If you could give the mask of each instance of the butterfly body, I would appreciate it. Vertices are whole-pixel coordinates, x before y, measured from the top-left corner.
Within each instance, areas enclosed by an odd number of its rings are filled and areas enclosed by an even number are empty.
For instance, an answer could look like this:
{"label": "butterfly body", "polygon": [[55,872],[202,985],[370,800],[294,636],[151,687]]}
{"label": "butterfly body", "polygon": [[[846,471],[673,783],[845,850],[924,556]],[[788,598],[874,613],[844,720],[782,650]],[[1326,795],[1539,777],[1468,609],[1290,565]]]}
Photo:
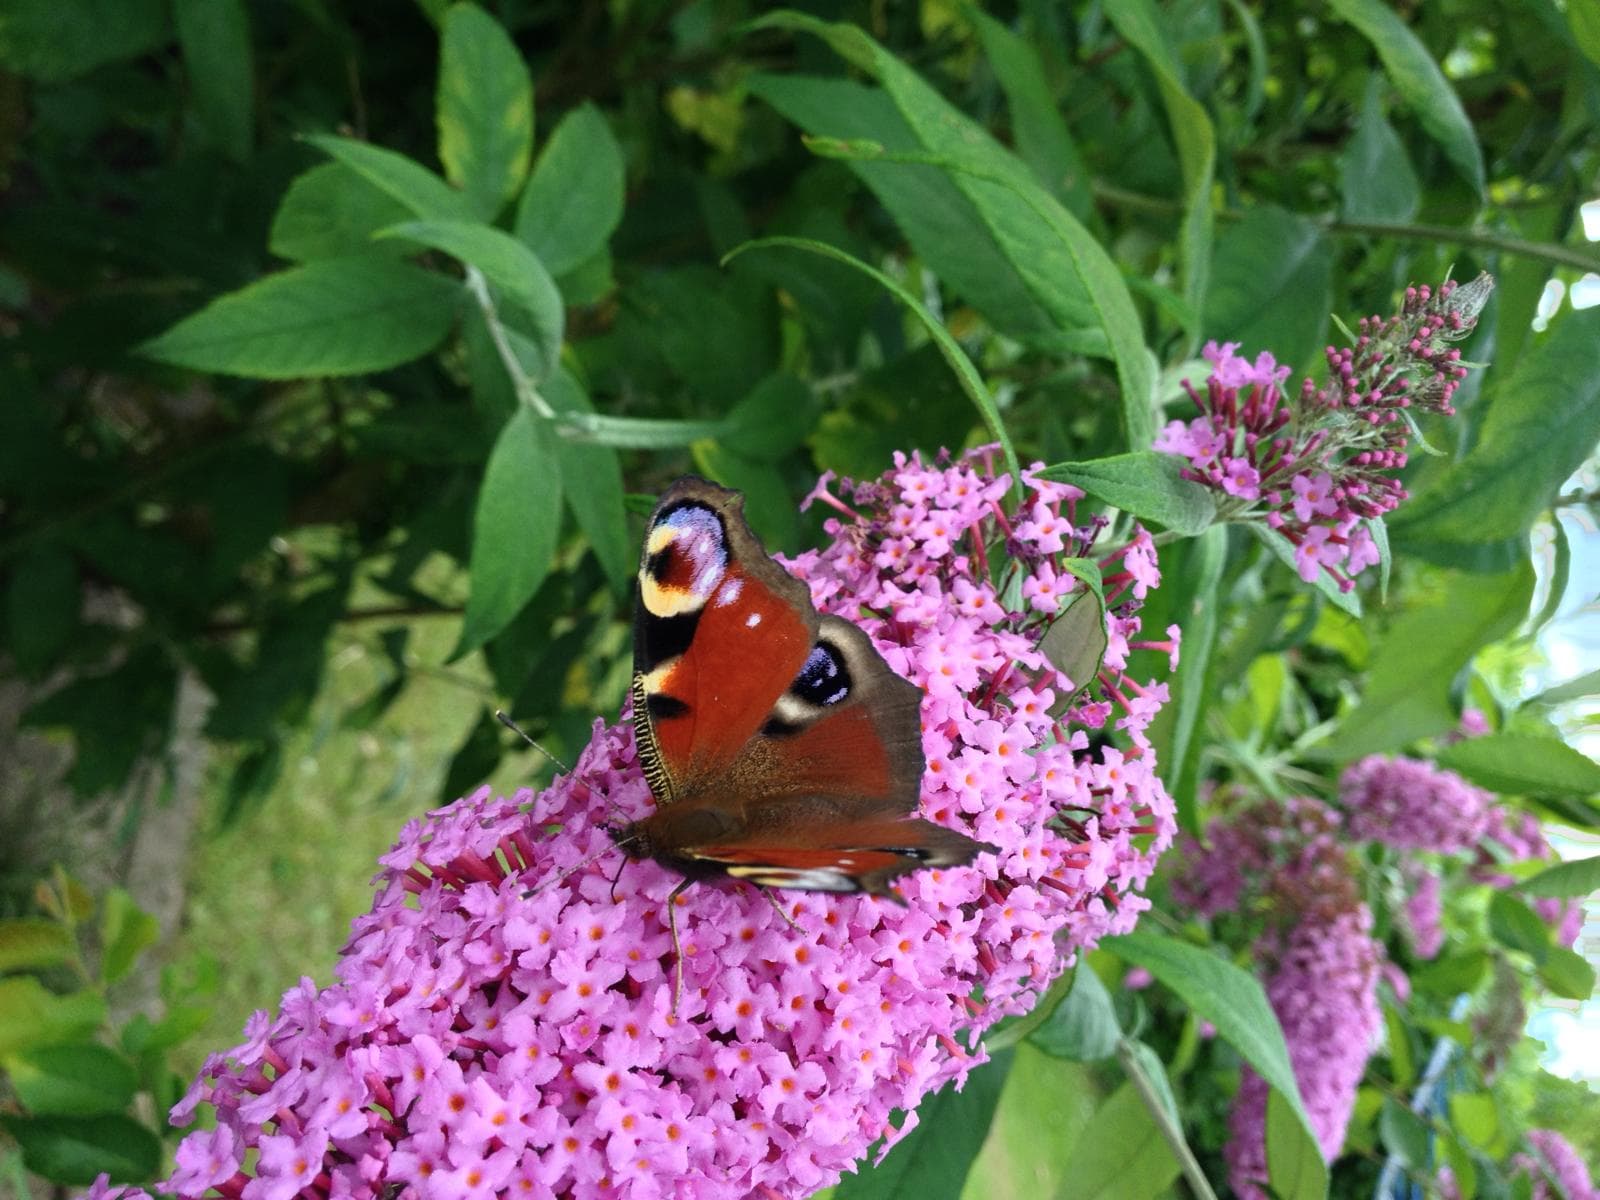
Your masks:
{"label": "butterfly body", "polygon": [[921,868],[964,864],[989,846],[914,816],[923,768],[919,688],[894,673],[863,631],[841,618],[816,614],[807,587],[766,554],[742,516],[742,495],[689,476],[667,490],[650,519],[640,566],[632,700],[637,745],[657,807],[650,816],[614,831],[616,842],[633,859],[653,859],[693,881],[727,876],[767,887],[866,893],[900,899],[888,886],[898,876]]}

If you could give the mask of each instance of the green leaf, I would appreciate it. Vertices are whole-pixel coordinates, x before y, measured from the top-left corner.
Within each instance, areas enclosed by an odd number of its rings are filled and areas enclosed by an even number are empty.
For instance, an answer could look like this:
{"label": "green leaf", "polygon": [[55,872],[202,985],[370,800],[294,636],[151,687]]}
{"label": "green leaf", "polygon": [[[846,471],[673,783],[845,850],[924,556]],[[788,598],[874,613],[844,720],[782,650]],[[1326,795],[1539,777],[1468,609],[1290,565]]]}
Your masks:
{"label": "green leaf", "polygon": [[1164,1193],[1180,1174],[1180,1164],[1135,1087],[1126,1081],[1105,1100],[1079,1135],[1062,1173],[1063,1183],[1056,1195],[1058,1200],[1153,1200]]}
{"label": "green leaf", "polygon": [[7,0],[0,12],[0,66],[43,83],[60,83],[86,73],[103,64],[133,58],[160,45],[167,36],[165,3],[161,0],[78,0],[66,5],[57,0]]}
{"label": "green leaf", "polygon": [[1122,1031],[1108,992],[1096,972],[1081,958],[1073,973],[1071,989],[1042,1025],[1029,1036],[1029,1042],[1046,1053],[1055,1057],[1077,1062],[1097,1061],[1115,1055]]}
{"label": "green leaf", "polygon": [[1464,1140],[1480,1149],[1488,1149],[1499,1135],[1499,1116],[1494,1096],[1488,1092],[1459,1092],[1449,1096],[1448,1107],[1451,1128]]}
{"label": "green leaf", "polygon": [[561,118],[543,147],[519,202],[514,233],[535,251],[553,276],[561,276],[581,266],[603,250],[620,221],[624,208],[625,166],[622,152],[604,116],[591,104],[586,103]]}
{"label": "green leaf", "polygon": [[1176,456],[1147,449],[1099,459],[1056,464],[1039,473],[1040,478],[1069,483],[1134,517],[1160,525],[1183,535],[1194,536],[1209,528],[1215,515],[1215,504],[1207,488],[1183,477],[1184,461]]}
{"label": "green leaf", "polygon": [[1457,718],[1450,697],[1453,681],[1480,648],[1516,628],[1527,614],[1533,580],[1532,569],[1527,564],[1505,576],[1474,576],[1456,572],[1446,573],[1432,593],[1393,622],[1374,649],[1361,703],[1344,715],[1338,732],[1319,752],[1332,760],[1349,760],[1370,753],[1392,749],[1453,728]]}
{"label": "green leaf", "polygon": [[1525,702],[1526,705],[1548,705],[1563,704],[1573,700],[1587,698],[1600,692],[1600,669],[1596,669],[1538,693]]}
{"label": "green leaf", "polygon": [[724,264],[738,256],[752,250],[783,247],[808,251],[849,265],[878,282],[920,320],[1000,446],[1013,480],[1020,479],[1020,466],[992,396],[971,361],[942,323],[914,296],[896,281],[846,252],[824,243],[801,238],[771,237],[748,242],[736,248],[724,257]]}
{"label": "green leaf", "polygon": [[0,971],[40,970],[69,963],[76,959],[77,949],[76,941],[70,929],[56,921],[37,917],[24,917],[0,920]]}
{"label": "green leaf", "polygon": [[124,977],[140,953],[160,939],[160,926],[156,918],[140,909],[125,889],[118,887],[108,892],[103,903],[101,926],[102,961],[101,974],[106,983],[113,983]]}
{"label": "green leaf", "polygon": [[924,79],[854,26],[824,23],[800,13],[778,12],[752,22],[752,28],[781,27],[821,36],[843,57],[873,74],[884,87],[879,93],[845,81],[759,76],[749,81],[750,90],[815,135],[877,142],[891,155],[909,153],[904,165],[866,160],[851,166],[883,202],[926,263],[1004,332],[1061,346],[1064,336],[1091,330],[1100,336],[1119,373],[1124,434],[1130,449],[1147,447],[1154,435],[1153,363],[1142,337],[1142,325],[1118,267],[1088,231],[979,125],[947,103]]}
{"label": "green leaf", "polygon": [[1551,948],[1551,932],[1547,925],[1529,905],[1506,891],[1496,891],[1491,897],[1488,914],[1490,935],[1503,946],[1528,954],[1537,963],[1543,963]]}
{"label": "green leaf", "polygon": [[202,124],[216,146],[236,162],[245,163],[252,153],[254,138],[254,69],[248,15],[241,0],[174,0],[173,11],[190,87],[190,96]]}
{"label": "green leaf", "polygon": [[532,374],[534,382],[541,382],[558,363],[564,332],[565,310],[559,290],[537,255],[513,236],[489,226],[471,221],[415,221],[384,229],[379,236],[402,238],[437,249],[478,270],[513,303],[530,322],[544,370]]}
{"label": "green leaf", "polygon": [[28,1169],[55,1183],[81,1186],[90,1184],[103,1171],[114,1179],[140,1181],[152,1179],[161,1163],[161,1144],[153,1131],[121,1114],[104,1114],[85,1117],[48,1116],[30,1117],[0,1115],[0,1125],[17,1141]]}
{"label": "green leaf", "polygon": [[275,213],[269,237],[269,247],[274,254],[287,259],[304,262],[366,252],[406,254],[410,249],[400,242],[373,242],[373,237],[380,229],[402,222],[411,214],[407,208],[364,176],[340,162],[328,162],[302,173],[291,183]]}
{"label": "green leaf", "polygon": [[880,1165],[843,1178],[832,1193],[833,1200],[958,1200],[971,1164],[988,1133],[1012,1059],[1011,1051],[1003,1051],[970,1072],[960,1091],[949,1084],[918,1106],[919,1125],[895,1146]]}
{"label": "green leaf", "polygon": [[1413,1032],[1400,1008],[1384,1000],[1382,1007],[1386,1028],[1386,1038],[1391,1075],[1397,1088],[1403,1090],[1411,1089],[1416,1080],[1416,1056],[1413,1049]]}
{"label": "green leaf", "polygon": [[1372,44],[1389,77],[1421,123],[1481,199],[1485,193],[1485,170],[1481,151],[1472,124],[1453,89],[1428,50],[1394,10],[1382,0],[1330,0],[1334,12],[1361,32]]}
{"label": "green leaf", "polygon": [[1569,0],[1566,9],[1568,24],[1575,41],[1586,57],[1594,64],[1600,65],[1600,4],[1592,0]]}
{"label": "green leaf", "polygon": [[[556,456],[561,473],[562,492],[617,596],[628,596],[634,579],[637,549],[629,533],[623,500],[624,490],[621,468],[616,451],[598,444],[563,443]],[[592,402],[577,379],[562,367],[544,383],[544,396],[558,414],[592,413]]]}
{"label": "green leaf", "polygon": [[1534,337],[1519,359],[1515,375],[1493,392],[1474,450],[1436,478],[1389,518],[1390,535],[1406,549],[1423,557],[1438,558],[1433,542],[1449,548],[1475,546],[1525,535],[1600,438],[1600,308],[1567,313],[1549,332]]}
{"label": "green leaf", "polygon": [[745,274],[742,263],[738,271],[721,271],[701,265],[652,271],[630,282],[618,335],[628,335],[655,349],[671,370],[678,384],[715,412],[727,411],[777,367],[780,350],[774,297],[764,283]]}
{"label": "green leaf", "polygon": [[1328,1195],[1329,1171],[1318,1143],[1304,1124],[1297,1118],[1292,1105],[1275,1089],[1268,1094],[1265,1135],[1269,1178],[1273,1195],[1281,1200],[1321,1200]]}
{"label": "green leaf", "polygon": [[1183,178],[1185,213],[1179,240],[1180,257],[1184,268],[1184,296],[1197,312],[1208,292],[1213,224],[1211,193],[1215,167],[1216,140],[1209,116],[1184,83],[1183,70],[1162,26],[1162,17],[1151,0],[1124,0],[1106,7],[1105,14],[1123,38],[1141,54],[1157,80]]}
{"label": "green leaf", "polygon": [[1516,885],[1518,890],[1529,896],[1548,898],[1584,898],[1600,891],[1600,855],[1564,862],[1546,869]]}
{"label": "green leaf", "polygon": [[1430,1138],[1427,1125],[1416,1113],[1392,1099],[1387,1099],[1380,1113],[1378,1124],[1380,1134],[1387,1149],[1398,1157],[1405,1166],[1414,1171],[1422,1172],[1430,1169]]}
{"label": "green leaf", "polygon": [[1342,215],[1348,220],[1404,222],[1413,219],[1421,203],[1421,186],[1403,143],[1385,117],[1381,101],[1382,75],[1370,73],[1353,134],[1338,159]]}
{"label": "green leaf", "polygon": [[36,673],[54,665],[78,627],[81,604],[79,571],[71,554],[62,545],[46,543],[10,562],[7,569],[5,624],[8,648],[25,672]]}
{"label": "green leaf", "polygon": [[1097,595],[1095,589],[1078,591],[1070,600],[1067,607],[1053,619],[1039,643],[1039,652],[1059,671],[1066,675],[1074,685],[1073,693],[1058,695],[1051,707],[1051,715],[1058,715],[1069,707],[1072,700],[1093,684],[1102,664],[1109,641],[1105,623],[1103,594]]}
{"label": "green leaf", "polygon": [[1366,524],[1379,555],[1379,597],[1380,605],[1387,605],[1392,569],[1392,553],[1388,536],[1387,525],[1381,515],[1367,519]]}
{"label": "green leaf", "polygon": [[464,192],[472,214],[491,219],[520,188],[527,173],[532,146],[534,121],[532,81],[526,65],[511,38],[494,18],[475,4],[459,3],[447,10],[442,31],[437,99],[440,162],[444,164],[447,178]]}
{"label": "green leaf", "polygon": [[107,1019],[105,1000],[90,988],[62,996],[51,993],[32,975],[0,979],[0,1057],[14,1052],[87,1038]]}
{"label": "green leaf", "polygon": [[1203,331],[1207,338],[1241,343],[1248,357],[1267,348],[1285,365],[1306,365],[1322,344],[1331,303],[1333,247],[1316,223],[1270,204],[1250,210],[1218,238],[1210,283],[1204,299]]}
{"label": "green leaf", "polygon": [[1193,834],[1199,835],[1198,800],[1203,739],[1195,737],[1211,690],[1212,656],[1216,646],[1220,613],[1218,590],[1227,555],[1227,530],[1222,526],[1213,526],[1181,547],[1177,556],[1163,550],[1163,574],[1171,569],[1177,604],[1174,614],[1181,630],[1179,667],[1171,682],[1172,699],[1158,717],[1150,735],[1160,751],[1156,759],[1162,765],[1169,793],[1174,797],[1180,827]]}
{"label": "green leaf", "polygon": [[780,371],[766,377],[728,413],[726,430],[719,439],[730,449],[746,457],[760,461],[774,462],[802,444],[815,423],[819,406],[808,383],[792,373]]}
{"label": "green leaf", "polygon": [[469,573],[470,590],[460,638],[452,659],[481,646],[507,625],[535,593],[552,566],[560,528],[562,489],[553,431],[530,410],[520,407],[502,429],[486,466],[475,513]]}
{"label": "green leaf", "polygon": [[968,1172],[967,1197],[980,1197],[1000,1179],[1027,1180],[1029,1196],[1047,1197],[1055,1195],[1074,1144],[1103,1098],[1095,1067],[1055,1060],[1024,1043],[1017,1050],[986,1141]]}
{"label": "green leaf", "polygon": [[1567,592],[1572,560],[1571,544],[1563,521],[1558,518],[1549,522],[1553,545],[1553,560],[1544,584],[1545,597],[1538,611],[1530,618],[1525,634],[1529,639],[1536,638],[1558,614]]}
{"label": "green leaf", "polygon": [[1539,966],[1539,979],[1556,996],[1581,1001],[1588,1001],[1595,992],[1596,980],[1595,968],[1582,955],[1563,947],[1552,947]]}
{"label": "green leaf", "polygon": [[1164,935],[1136,932],[1104,940],[1102,947],[1147,970],[1181,999],[1198,1016],[1211,1022],[1217,1031],[1268,1084],[1282,1094],[1309,1135],[1314,1138],[1300,1095],[1281,1028],[1259,982],[1249,973],[1213,953]]}
{"label": "green leaf", "polygon": [[33,1048],[6,1057],[4,1064],[9,1080],[24,1108],[33,1116],[82,1116],[123,1111],[132,1100],[138,1081],[134,1067],[114,1051],[92,1042]]}
{"label": "green leaf", "polygon": [[1417,990],[1431,995],[1453,997],[1460,994],[1474,992],[1483,979],[1490,964],[1488,952],[1481,948],[1445,956],[1423,966],[1412,973],[1412,983]]}
{"label": "green leaf", "polygon": [[276,273],[217,299],[138,349],[146,357],[196,370],[266,379],[359,374],[395,367],[432,351],[449,332],[460,292],[459,284],[439,274],[372,256],[317,261]]}
{"label": "green leaf", "polygon": [[416,161],[396,152],[353,139],[324,135],[311,135],[305,140],[357,173],[399,203],[414,216],[424,219],[469,219],[474,215],[466,199],[441,178]]}
{"label": "green leaf", "polygon": [[1090,176],[1047,79],[1037,47],[973,5],[965,10],[978,32],[997,81],[1006,94],[1018,154],[1030,166],[1045,188],[1081,220],[1087,218],[1093,202]]}
{"label": "green leaf", "polygon": [[1557,738],[1519,733],[1500,733],[1461,740],[1438,751],[1437,763],[1460,774],[1477,785],[1501,793],[1527,796],[1566,795],[1585,797],[1600,793],[1600,765]]}

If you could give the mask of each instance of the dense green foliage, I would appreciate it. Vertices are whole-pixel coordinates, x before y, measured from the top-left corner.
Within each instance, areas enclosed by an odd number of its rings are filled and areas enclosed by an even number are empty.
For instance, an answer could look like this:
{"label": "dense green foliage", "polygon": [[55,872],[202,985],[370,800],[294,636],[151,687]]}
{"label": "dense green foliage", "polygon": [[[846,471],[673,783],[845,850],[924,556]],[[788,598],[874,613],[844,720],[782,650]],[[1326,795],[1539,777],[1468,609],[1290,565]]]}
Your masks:
{"label": "dense green foliage", "polygon": [[[1188,832],[1207,824],[1206,780],[1239,780],[1268,794],[1326,788],[1341,766],[1370,752],[1434,747],[1465,705],[1489,712],[1497,736],[1444,752],[1452,768],[1543,816],[1600,828],[1594,764],[1557,742],[1557,696],[1523,702],[1513,666],[1557,613],[1569,562],[1559,491],[1600,439],[1600,311],[1564,307],[1533,333],[1546,282],[1600,270],[1600,254],[1580,241],[1578,206],[1600,194],[1600,20],[1591,1],[820,5],[758,17],[758,5],[713,3],[291,5],[241,0],[11,0],[0,17],[0,577],[6,672],[30,689],[25,722],[71,733],[73,788],[85,798],[168,755],[180,676],[212,694],[204,735],[218,749],[215,813],[230,823],[271,797],[340,649],[359,645],[383,666],[368,693],[340,707],[330,738],[382,729],[418,670],[461,662],[485,694],[472,729],[433,773],[441,802],[488,777],[512,741],[491,716],[501,705],[568,758],[617,709],[627,670],[636,513],[665,480],[694,469],[748,494],[748,513],[771,547],[799,548],[816,532],[795,506],[822,470],[871,477],[895,452],[1002,442],[1015,459],[1067,465],[1065,477],[1171,533],[1145,627],[1184,626],[1184,663],[1157,729],[1164,775]],[[1166,472],[1116,456],[1145,450],[1166,418],[1193,414],[1180,383],[1204,379],[1209,338],[1269,351],[1298,371],[1319,370],[1334,314],[1387,313],[1407,283],[1493,273],[1498,285],[1465,357],[1489,364],[1458,395],[1455,421],[1424,418],[1421,433],[1441,453],[1412,461],[1388,556],[1358,592],[1308,588],[1244,530],[1216,526]],[[1009,1090],[974,1088],[983,1120],[996,1113],[993,1193],[1080,1178],[1093,1166],[1108,1196],[1158,1195],[1178,1164],[1130,1176],[1104,1157],[1115,1138],[1006,1134],[1042,1122],[1067,1089],[1108,1098],[1084,1129],[1149,1132],[1153,1117],[1119,1076],[1035,1059],[1105,1059],[1115,1047],[1136,1080],[1170,1073],[1202,1164],[1219,1181],[1220,1121],[1238,1056],[1288,1085],[1281,1040],[1235,945],[1127,944],[1095,963],[1146,965],[1183,1003],[1111,1004],[1071,991],[1102,1022],[1100,1049],[1015,1031]],[[1593,991],[1593,972],[1477,895],[1449,913],[1457,952],[1482,967],[1396,1007],[1350,1142],[1359,1154],[1332,1178],[1341,1193],[1365,1190],[1391,1150],[1422,1178],[1414,1131],[1381,1102],[1406,1095],[1457,994]],[[123,1025],[127,1080],[88,1107],[28,1090],[26,1070],[71,1082],[100,1067],[0,1041],[13,1124],[136,1112],[135,1090],[171,1103],[167,1036]],[[74,933],[93,906],[63,878],[55,922],[0,966],[37,971],[55,994],[98,998],[145,943],[109,926],[99,973],[82,966]],[[1498,1109],[1488,1129],[1469,1103],[1434,1132],[1483,1160],[1482,1181],[1509,1155],[1537,1102],[1490,1090],[1492,1070],[1461,1084]],[[50,1179],[142,1174],[113,1138],[60,1138],[75,1149],[28,1164]],[[0,860],[8,915],[31,911],[36,864]],[[85,1055],[113,1055],[102,1007],[63,1025]],[[0,1013],[44,993],[33,974],[0,978]],[[460,627],[450,654],[416,652],[418,623]],[[1296,1197],[1319,1194],[1321,1168],[1284,1166]],[[1531,539],[1554,537],[1539,607]],[[1197,1050],[1195,1027],[1214,1021],[1232,1049]],[[1546,882],[1550,895],[1584,895],[1589,877]],[[1219,974],[1198,979],[1183,954],[1204,953]],[[193,988],[167,989],[175,1013],[193,1005]]]}

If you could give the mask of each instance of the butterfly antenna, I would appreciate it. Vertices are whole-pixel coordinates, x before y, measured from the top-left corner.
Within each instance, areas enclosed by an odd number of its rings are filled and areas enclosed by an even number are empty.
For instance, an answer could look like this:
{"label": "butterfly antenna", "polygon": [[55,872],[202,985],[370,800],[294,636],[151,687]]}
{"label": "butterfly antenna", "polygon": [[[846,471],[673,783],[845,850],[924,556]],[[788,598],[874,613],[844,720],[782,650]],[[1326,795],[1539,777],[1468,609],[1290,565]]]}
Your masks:
{"label": "butterfly antenna", "polygon": [[[561,872],[553,878],[546,880],[531,888],[526,889],[519,895],[522,900],[530,899],[559,884],[572,875],[584,869],[613,851],[618,849],[637,839],[637,834],[616,840],[612,845],[600,850]],[[618,877],[627,860],[625,856],[618,870]],[[615,879],[613,879],[613,900],[614,896]]]}
{"label": "butterfly antenna", "polygon": [[505,711],[496,709],[495,716],[500,723],[523,738],[527,743],[541,754],[563,774],[571,774],[571,769],[554,756],[511,719]]}
{"label": "butterfly antenna", "polygon": [[[597,851],[581,862],[576,862],[554,878],[548,878],[543,882],[524,889],[522,895],[522,899],[532,899],[543,891],[548,891],[569,875],[576,875],[580,870],[601,859],[628,842],[632,842],[633,838],[626,838],[622,841]],[[622,859],[625,865],[628,859]]]}

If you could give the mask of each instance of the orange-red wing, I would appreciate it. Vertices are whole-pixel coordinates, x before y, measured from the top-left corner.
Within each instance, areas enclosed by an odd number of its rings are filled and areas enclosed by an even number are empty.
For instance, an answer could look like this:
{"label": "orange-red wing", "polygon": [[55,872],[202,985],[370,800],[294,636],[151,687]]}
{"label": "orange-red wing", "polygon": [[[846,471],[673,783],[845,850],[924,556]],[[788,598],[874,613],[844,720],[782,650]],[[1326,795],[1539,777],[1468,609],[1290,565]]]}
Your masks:
{"label": "orange-red wing", "polygon": [[642,760],[658,801],[665,803],[701,787],[727,769],[770,716],[775,704],[801,670],[816,636],[817,618],[806,587],[769,558],[742,516],[742,497],[699,479],[685,479],[666,492],[650,520],[639,575],[640,594],[635,623],[634,716]]}

